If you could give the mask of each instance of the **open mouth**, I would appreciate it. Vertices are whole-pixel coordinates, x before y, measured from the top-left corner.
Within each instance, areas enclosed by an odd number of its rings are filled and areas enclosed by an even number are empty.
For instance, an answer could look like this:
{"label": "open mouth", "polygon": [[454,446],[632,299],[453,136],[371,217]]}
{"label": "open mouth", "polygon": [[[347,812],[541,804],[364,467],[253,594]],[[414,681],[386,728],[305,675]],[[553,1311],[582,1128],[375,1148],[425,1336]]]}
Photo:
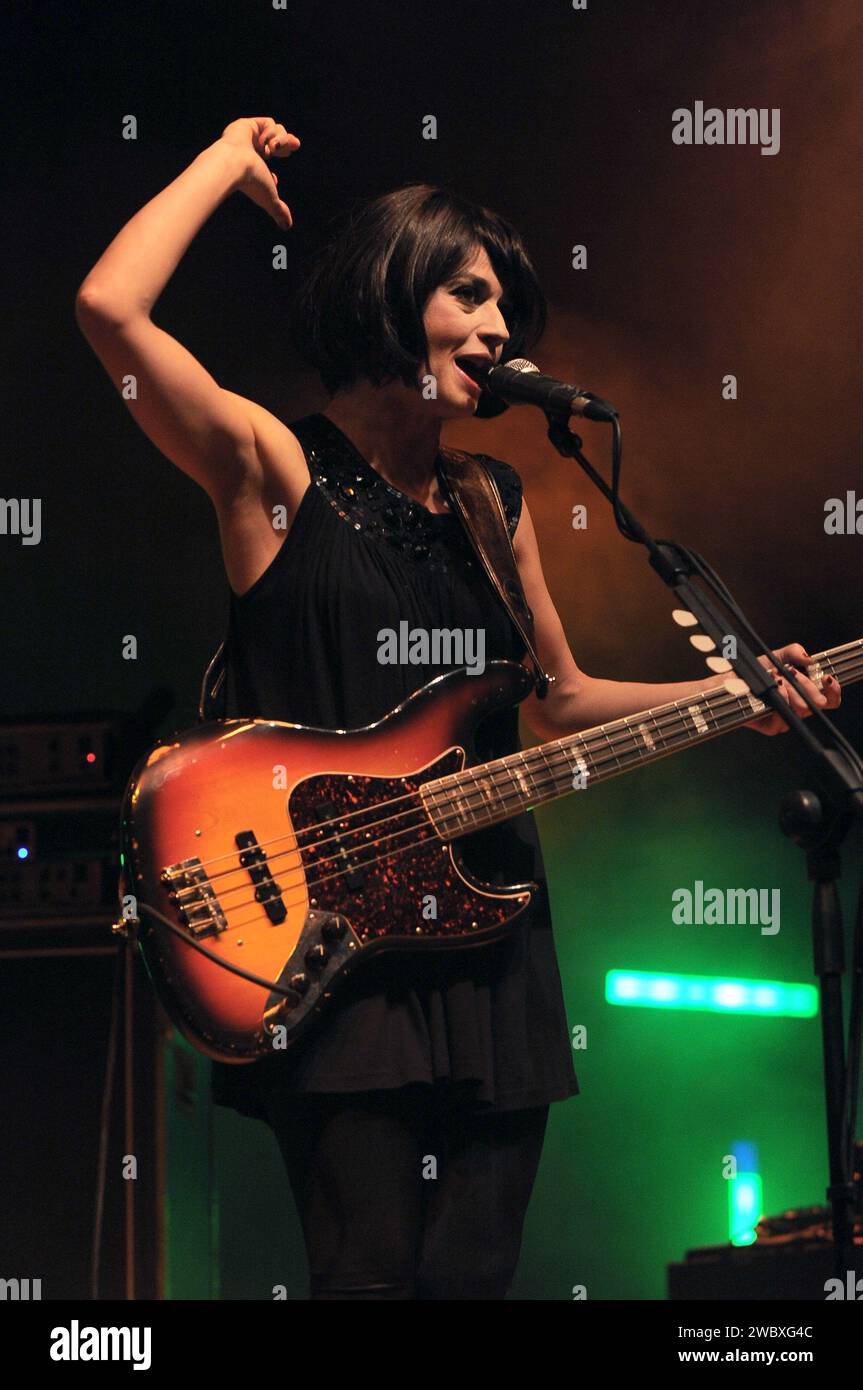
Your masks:
{"label": "open mouth", "polygon": [[458,357],[454,359],[456,368],[462,378],[478,395],[481,391],[482,387],[477,377],[480,366],[479,360],[468,357]]}

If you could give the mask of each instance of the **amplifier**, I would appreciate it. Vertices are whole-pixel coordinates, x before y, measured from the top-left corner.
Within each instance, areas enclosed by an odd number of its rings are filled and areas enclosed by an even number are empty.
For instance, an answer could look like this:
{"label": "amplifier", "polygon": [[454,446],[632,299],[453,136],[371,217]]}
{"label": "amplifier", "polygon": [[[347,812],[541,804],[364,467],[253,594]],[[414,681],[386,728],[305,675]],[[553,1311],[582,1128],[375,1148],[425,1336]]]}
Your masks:
{"label": "amplifier", "polygon": [[47,917],[106,913],[116,915],[118,897],[120,797],[91,797],[54,800],[0,802],[0,920],[14,919],[20,921]]}
{"label": "amplifier", "polygon": [[6,719],[0,723],[0,804],[5,800],[77,793],[121,791],[135,761],[153,740],[155,728],[175,703],[170,689],[155,687],[132,714],[106,710],[77,712],[65,718]]}
{"label": "amplifier", "polygon": [[135,762],[154,738],[155,727],[173,705],[172,692],[158,686],[132,714],[106,711],[76,713],[67,718],[8,719],[0,724],[0,919],[6,940],[13,926],[48,925],[51,918],[60,926],[70,916],[80,923],[87,916],[97,925],[116,916],[118,898],[120,810],[124,785]]}
{"label": "amplifier", "polygon": [[9,724],[0,725],[0,787],[4,799],[24,795],[30,796],[68,791],[105,790],[115,785],[120,770],[116,766],[118,749],[123,740],[121,717]]}

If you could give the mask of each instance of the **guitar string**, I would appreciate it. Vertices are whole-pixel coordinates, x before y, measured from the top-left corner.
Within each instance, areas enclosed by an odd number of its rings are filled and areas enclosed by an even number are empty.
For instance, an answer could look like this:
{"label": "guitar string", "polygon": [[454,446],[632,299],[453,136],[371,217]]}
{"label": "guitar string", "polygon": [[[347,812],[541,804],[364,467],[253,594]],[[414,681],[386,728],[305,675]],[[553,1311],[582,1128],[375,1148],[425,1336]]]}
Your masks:
{"label": "guitar string", "polygon": [[[396,839],[414,829],[418,829],[430,832],[395,849],[391,848],[384,853],[341,868],[336,872],[311,880],[307,879],[301,865],[296,866],[305,888],[311,889],[321,884],[346,875],[349,873],[363,870],[382,860],[394,857],[413,847],[416,843],[424,843],[437,838],[432,818],[425,812],[424,808],[416,807],[424,819],[391,835],[382,837],[377,841],[365,843],[358,848],[367,850]],[[686,746],[691,746],[693,741],[687,733],[685,737],[659,750],[642,761],[655,761]],[[602,774],[606,764],[617,762],[617,767],[612,768],[609,775],[614,776],[629,769],[622,767],[613,752],[610,758],[608,755],[596,762],[594,771]],[[516,810],[522,802],[518,791],[507,795],[498,794],[496,798],[497,804],[505,807],[508,801],[515,797]],[[708,737],[714,737],[733,727],[736,721],[726,721],[721,726],[716,720],[717,726],[709,735],[700,735],[705,742]],[[235,911],[244,906],[253,904],[260,909],[261,901],[253,896],[231,905],[231,910]],[[547,771],[543,781],[543,791],[548,784],[553,788],[557,783],[554,771]],[[335,855],[314,864],[313,868],[319,868],[322,864],[335,861]],[[239,930],[250,922],[234,923],[227,931]],[[239,891],[249,885],[242,884],[228,890],[221,896],[226,896],[230,892]],[[299,906],[305,899],[307,895],[304,891],[302,898],[294,902],[288,902],[287,906]],[[568,794],[571,788],[564,785],[557,795],[562,796]],[[459,821],[465,821],[462,812],[455,811],[457,826]],[[502,820],[507,819],[512,812],[505,810],[503,814],[495,818]],[[463,834],[479,827],[468,825],[462,830]],[[442,823],[452,818],[453,812],[440,818]],[[199,908],[205,908],[208,900],[204,899],[198,903]],[[484,809],[485,804],[481,798],[475,805]],[[191,924],[197,926],[204,925],[203,918]],[[283,854],[296,852],[284,850]],[[560,755],[555,755],[556,760],[560,761]],[[231,872],[242,872],[242,870],[234,870]],[[257,917],[249,920],[261,920]],[[277,854],[273,859],[281,857]],[[571,769],[567,765],[567,772]],[[280,895],[284,902],[284,895]]]}
{"label": "guitar string", "polygon": [[[466,784],[469,779],[475,780],[487,768],[497,765],[509,772],[509,763],[514,767],[519,760],[523,767],[526,759],[541,757],[547,769],[549,758],[545,751],[575,736],[565,736],[562,739],[507,755],[500,759],[460,770],[441,778],[436,778],[405,794],[352,811],[334,819],[342,822],[396,805],[417,796],[421,791],[427,793],[439,783],[442,789],[448,779]],[[304,849],[318,849],[333,840],[343,841],[345,837],[364,833],[411,814],[415,807],[409,807],[395,816],[384,817],[305,845],[296,844],[283,851],[268,856],[268,862],[272,863],[286,854],[298,852]],[[578,748],[589,754],[592,748],[625,748],[629,752],[639,745],[639,735],[630,727],[622,738],[601,734],[592,739],[588,738],[595,730],[588,730],[578,737]],[[723,718],[733,711],[727,707],[732,704],[736,712],[751,714],[744,706],[744,698],[726,693],[721,699],[715,698],[707,703],[709,714]],[[652,721],[651,734],[656,733],[661,738],[664,729],[677,724],[683,716],[677,706],[685,702],[680,701],[668,706],[655,707],[668,712]],[[332,818],[265,841],[258,847],[263,848],[282,841],[310,835],[314,830],[334,824]],[[208,876],[210,882],[244,871],[245,866],[233,864],[229,867]],[[228,853],[201,862],[197,867],[206,868],[225,859],[236,859],[236,854]],[[559,747],[552,756],[556,759],[567,758],[568,751]],[[713,687],[706,692],[709,696],[723,687]],[[696,742],[687,731],[686,742]],[[574,750],[572,761],[578,761],[578,752]],[[179,891],[193,893],[195,886]],[[340,843],[339,856],[345,851]],[[863,658],[859,664],[863,675]],[[465,795],[460,795],[458,799],[465,800]],[[471,790],[466,787],[468,799]],[[531,772],[531,780],[536,780]]]}
{"label": "guitar string", "polygon": [[[314,865],[319,868],[341,857],[347,852],[345,841],[394,823],[406,816],[419,814],[421,818],[416,824],[423,824],[424,807],[416,804],[416,797],[421,794],[418,790],[362,808],[337,819],[344,821],[363,814],[370,814],[407,801],[414,803],[395,815],[388,815],[322,839],[301,845],[297,843],[275,853],[269,853],[266,862],[270,866],[287,856],[315,850],[336,841],[340,842],[337,854],[318,858]],[[247,888],[246,867],[233,862],[229,867],[207,876],[210,885],[239,873],[245,875],[240,883],[231,887],[220,889],[220,896],[226,899],[231,892],[241,891]],[[543,777],[547,779],[550,769],[550,760],[548,754],[542,754],[542,765],[537,761],[538,750],[534,748],[513,756],[520,757],[524,760],[532,755]],[[660,738],[662,726],[679,725],[680,719],[679,711],[666,717],[663,721],[655,720],[652,727]],[[475,768],[463,769],[456,773],[456,777],[475,777],[486,764]],[[453,799],[457,799],[470,805],[471,790],[466,785],[463,793],[453,793]],[[556,749],[550,758],[559,763],[568,761],[565,749]],[[261,848],[289,839],[294,839],[294,835],[286,834],[262,843]],[[201,863],[202,868],[226,858],[236,861],[237,854],[228,854]],[[187,894],[195,895],[199,885],[192,885],[188,888],[179,890],[177,894],[178,899]],[[614,747],[614,742],[608,738],[595,743],[606,754],[609,746]],[[362,841],[355,849],[369,848],[388,837],[382,837],[375,841]],[[421,787],[427,792],[445,779],[433,779]],[[298,842],[300,835],[308,835],[313,827],[305,827],[300,831],[294,833]],[[536,789],[538,785],[536,773],[532,771],[528,774]],[[323,827],[333,824],[331,820],[318,823]],[[583,742],[579,746],[588,752],[588,745]],[[623,741],[617,739],[617,746],[622,747]],[[520,789],[513,794],[518,798]],[[687,741],[692,741],[687,734]]]}
{"label": "guitar string", "polygon": [[[382,854],[346,869],[330,874],[318,879],[307,881],[308,889],[341,877],[347,873],[368,868],[376,863],[394,858],[420,844],[435,840],[437,836],[431,828],[431,822],[426,822],[426,827],[432,832],[395,849],[391,849]],[[258,909],[256,915],[239,923],[235,923],[218,934],[220,939],[234,931],[240,930],[251,925],[261,925],[260,912],[261,904],[252,897],[232,905],[232,911],[236,911],[245,906],[254,904]],[[691,740],[687,739],[653,755],[645,761],[658,761],[663,757],[687,746],[691,746]],[[302,906],[308,895],[304,891],[302,896],[293,901],[289,899],[284,903],[287,908]],[[612,767],[605,780],[623,773],[629,769],[618,766]],[[569,794],[570,787],[563,787],[556,797],[548,800],[558,799]],[[717,736],[727,731],[725,728],[717,728],[711,736]],[[601,761],[611,764],[613,759],[609,757]],[[550,785],[555,786],[555,780],[552,775]],[[510,798],[500,797],[502,804]],[[301,879],[305,880],[305,876],[300,868]],[[499,819],[506,819],[507,815],[503,815]],[[707,741],[708,736],[706,734],[703,741]],[[597,764],[598,770],[602,764]]]}
{"label": "guitar string", "polygon": [[[355,854],[362,850],[368,850],[389,840],[394,840],[417,826],[424,826],[430,819],[424,803],[420,806],[414,806],[396,816],[384,817],[358,828],[328,838],[340,841],[339,852],[335,855],[322,857],[317,860],[313,867],[318,869],[330,862],[335,862],[347,853],[351,852]],[[720,713],[721,719],[714,717],[715,727],[709,735],[701,732],[699,740],[693,740],[689,732],[685,730],[680,731],[686,736],[669,745],[666,740],[657,753],[646,758],[641,756],[640,761],[647,762],[683,747],[725,731],[733,727],[736,723],[745,722],[732,717],[731,721],[726,716],[732,712],[720,707],[720,703],[724,708],[728,701],[714,702],[711,712],[715,715]],[[530,773],[534,788],[544,792],[548,785],[554,787],[557,773],[562,763],[566,764],[567,772],[571,771],[571,761],[566,750],[560,749],[550,757],[543,751],[541,755],[543,764],[542,769],[543,778],[540,783],[535,773]],[[368,832],[376,827],[382,827],[415,812],[420,815],[421,820],[387,836],[382,836],[372,842],[368,838]],[[453,799],[446,796],[443,785],[447,779],[437,779],[424,785],[423,791],[432,791],[432,805],[436,812],[440,810],[439,802],[442,796],[444,801]],[[322,840],[307,846],[294,846],[268,857],[268,864],[272,864],[288,855],[302,854],[304,849],[315,849],[327,844],[330,840]],[[478,798],[474,799],[467,788],[465,792],[457,797],[458,801],[467,804],[469,814],[473,815],[475,807],[485,810],[484,793],[480,788]],[[518,809],[520,798],[518,790],[504,796],[500,791],[496,791],[496,803],[505,807],[510,800],[515,799],[515,809]],[[180,890],[176,896],[179,900],[180,894],[191,894],[197,898],[197,908],[205,907],[207,899],[200,899],[199,890],[203,885],[192,885],[188,888]],[[248,890],[248,882],[244,879],[238,884],[222,889],[220,898],[226,898],[232,893]],[[472,777],[474,781],[481,774],[483,766],[491,766],[486,764],[455,774],[456,778],[464,779],[465,775]],[[211,880],[245,872],[245,866],[235,866],[212,876]],[[340,868],[338,872],[312,882],[322,882],[356,870],[352,865]],[[602,772],[608,759],[607,751],[604,745],[600,745],[605,756],[600,760],[594,760],[594,772]],[[367,813],[407,798],[399,797],[389,803],[385,802],[362,809]],[[348,846],[343,842],[351,837],[355,838],[362,832],[365,837],[358,846]],[[619,764],[615,751],[615,742],[606,737],[606,742],[611,749],[612,758]],[[633,752],[633,746],[637,746],[637,740],[634,733],[628,741],[627,752]],[[466,817],[457,807],[455,811],[456,829],[460,820],[464,822]],[[440,818],[443,823],[453,818],[453,812],[446,813]],[[302,879],[306,879],[301,862],[296,869]],[[506,819],[511,813],[508,809],[494,819]],[[732,697],[733,702],[739,707],[741,702],[738,697]],[[364,860],[364,864],[375,862],[382,856],[378,856],[373,860]],[[622,747],[623,741],[617,739],[616,744],[618,748]],[[433,791],[439,781],[441,785],[439,791]],[[659,732],[659,721],[656,721],[654,727]],[[243,900],[249,902],[261,900],[256,898]],[[193,905],[190,903],[180,903],[185,907]],[[541,746],[545,749],[553,746],[548,744]],[[241,904],[231,904],[232,910]],[[568,786],[559,795],[571,789]],[[475,824],[466,828],[478,828]],[[536,749],[527,751],[536,753]],[[416,796],[415,792],[408,796]],[[674,724],[679,722],[673,719]],[[277,837],[281,839],[289,837]],[[737,711],[744,713],[748,711]]]}
{"label": "guitar string", "polygon": [[[736,703],[741,712],[748,713],[743,703],[744,697],[726,694],[720,701],[715,698],[722,686],[716,686],[688,697],[690,703],[696,699],[699,694],[705,694],[713,699],[708,699],[708,713],[721,708],[729,698]],[[861,673],[863,673],[863,660],[849,652],[850,660],[846,657],[834,662],[828,661],[826,653],[814,658],[810,665],[810,669],[817,663],[823,665],[831,665],[834,672],[840,670],[840,665],[852,670],[860,660]],[[505,762],[509,759],[523,759],[539,752],[544,747],[553,746],[549,743],[510,754],[501,759],[492,760],[492,762]],[[654,707],[658,711],[669,711],[663,717],[663,721],[674,720],[680,716],[679,707],[686,701],[680,700],[667,705]],[[603,731],[616,725],[631,726],[636,716],[630,716],[618,721],[612,721],[609,725],[601,726],[601,736],[608,744],[615,742]],[[232,860],[237,857],[233,850],[200,862],[199,867],[206,868],[224,860]],[[263,849],[287,839],[294,839],[296,832],[288,832],[260,843],[258,847]],[[304,827],[300,833],[309,836],[314,830],[332,825],[332,820],[324,820]],[[364,806],[337,818],[342,822],[368,813],[371,808]],[[407,799],[412,793],[407,793],[376,804],[378,810]],[[470,769],[461,769],[450,776],[463,777],[470,772],[479,772],[492,764],[486,763]],[[589,735],[596,731],[591,729],[583,731],[577,736],[563,736],[567,739],[578,737],[586,748]],[[624,743],[630,735],[630,728],[624,727]],[[662,727],[658,718],[653,718],[654,727],[658,729]],[[652,710],[640,712],[646,717],[652,717]],[[863,646],[863,641],[845,645],[850,646]],[[835,653],[841,652],[844,648],[834,648]],[[433,782],[420,784],[428,788]],[[444,781],[443,777],[432,781]],[[226,872],[235,872],[234,867]],[[842,668],[842,675],[847,674]],[[325,843],[319,840],[318,844]]]}

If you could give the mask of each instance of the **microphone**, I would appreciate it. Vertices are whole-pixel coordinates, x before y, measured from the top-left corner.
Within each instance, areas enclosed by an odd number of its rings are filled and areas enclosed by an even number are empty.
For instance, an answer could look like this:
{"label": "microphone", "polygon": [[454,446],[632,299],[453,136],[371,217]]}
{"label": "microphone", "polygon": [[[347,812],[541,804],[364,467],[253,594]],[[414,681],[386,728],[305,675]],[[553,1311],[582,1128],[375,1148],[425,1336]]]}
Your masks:
{"label": "microphone", "polygon": [[530,403],[558,416],[582,416],[594,421],[611,422],[619,415],[614,407],[590,391],[563,382],[541,373],[535,364],[526,359],[519,358],[488,368],[471,360],[472,373],[484,390],[507,403]]}

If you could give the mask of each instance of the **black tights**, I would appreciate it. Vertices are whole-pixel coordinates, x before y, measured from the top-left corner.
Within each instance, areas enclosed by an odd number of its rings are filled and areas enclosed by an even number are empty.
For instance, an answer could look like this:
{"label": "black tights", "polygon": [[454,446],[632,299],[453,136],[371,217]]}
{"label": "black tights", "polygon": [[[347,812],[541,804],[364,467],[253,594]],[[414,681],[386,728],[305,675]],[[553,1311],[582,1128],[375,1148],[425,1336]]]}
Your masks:
{"label": "black tights", "polygon": [[309,1264],[311,1299],[503,1299],[511,1285],[520,1249],[523,1223],[540,1158],[548,1115],[548,1105],[504,1113],[478,1112],[442,1099],[426,1087],[406,1087],[395,1090],[287,1095],[269,1100],[269,1120],[282,1152],[303,1230]]}

